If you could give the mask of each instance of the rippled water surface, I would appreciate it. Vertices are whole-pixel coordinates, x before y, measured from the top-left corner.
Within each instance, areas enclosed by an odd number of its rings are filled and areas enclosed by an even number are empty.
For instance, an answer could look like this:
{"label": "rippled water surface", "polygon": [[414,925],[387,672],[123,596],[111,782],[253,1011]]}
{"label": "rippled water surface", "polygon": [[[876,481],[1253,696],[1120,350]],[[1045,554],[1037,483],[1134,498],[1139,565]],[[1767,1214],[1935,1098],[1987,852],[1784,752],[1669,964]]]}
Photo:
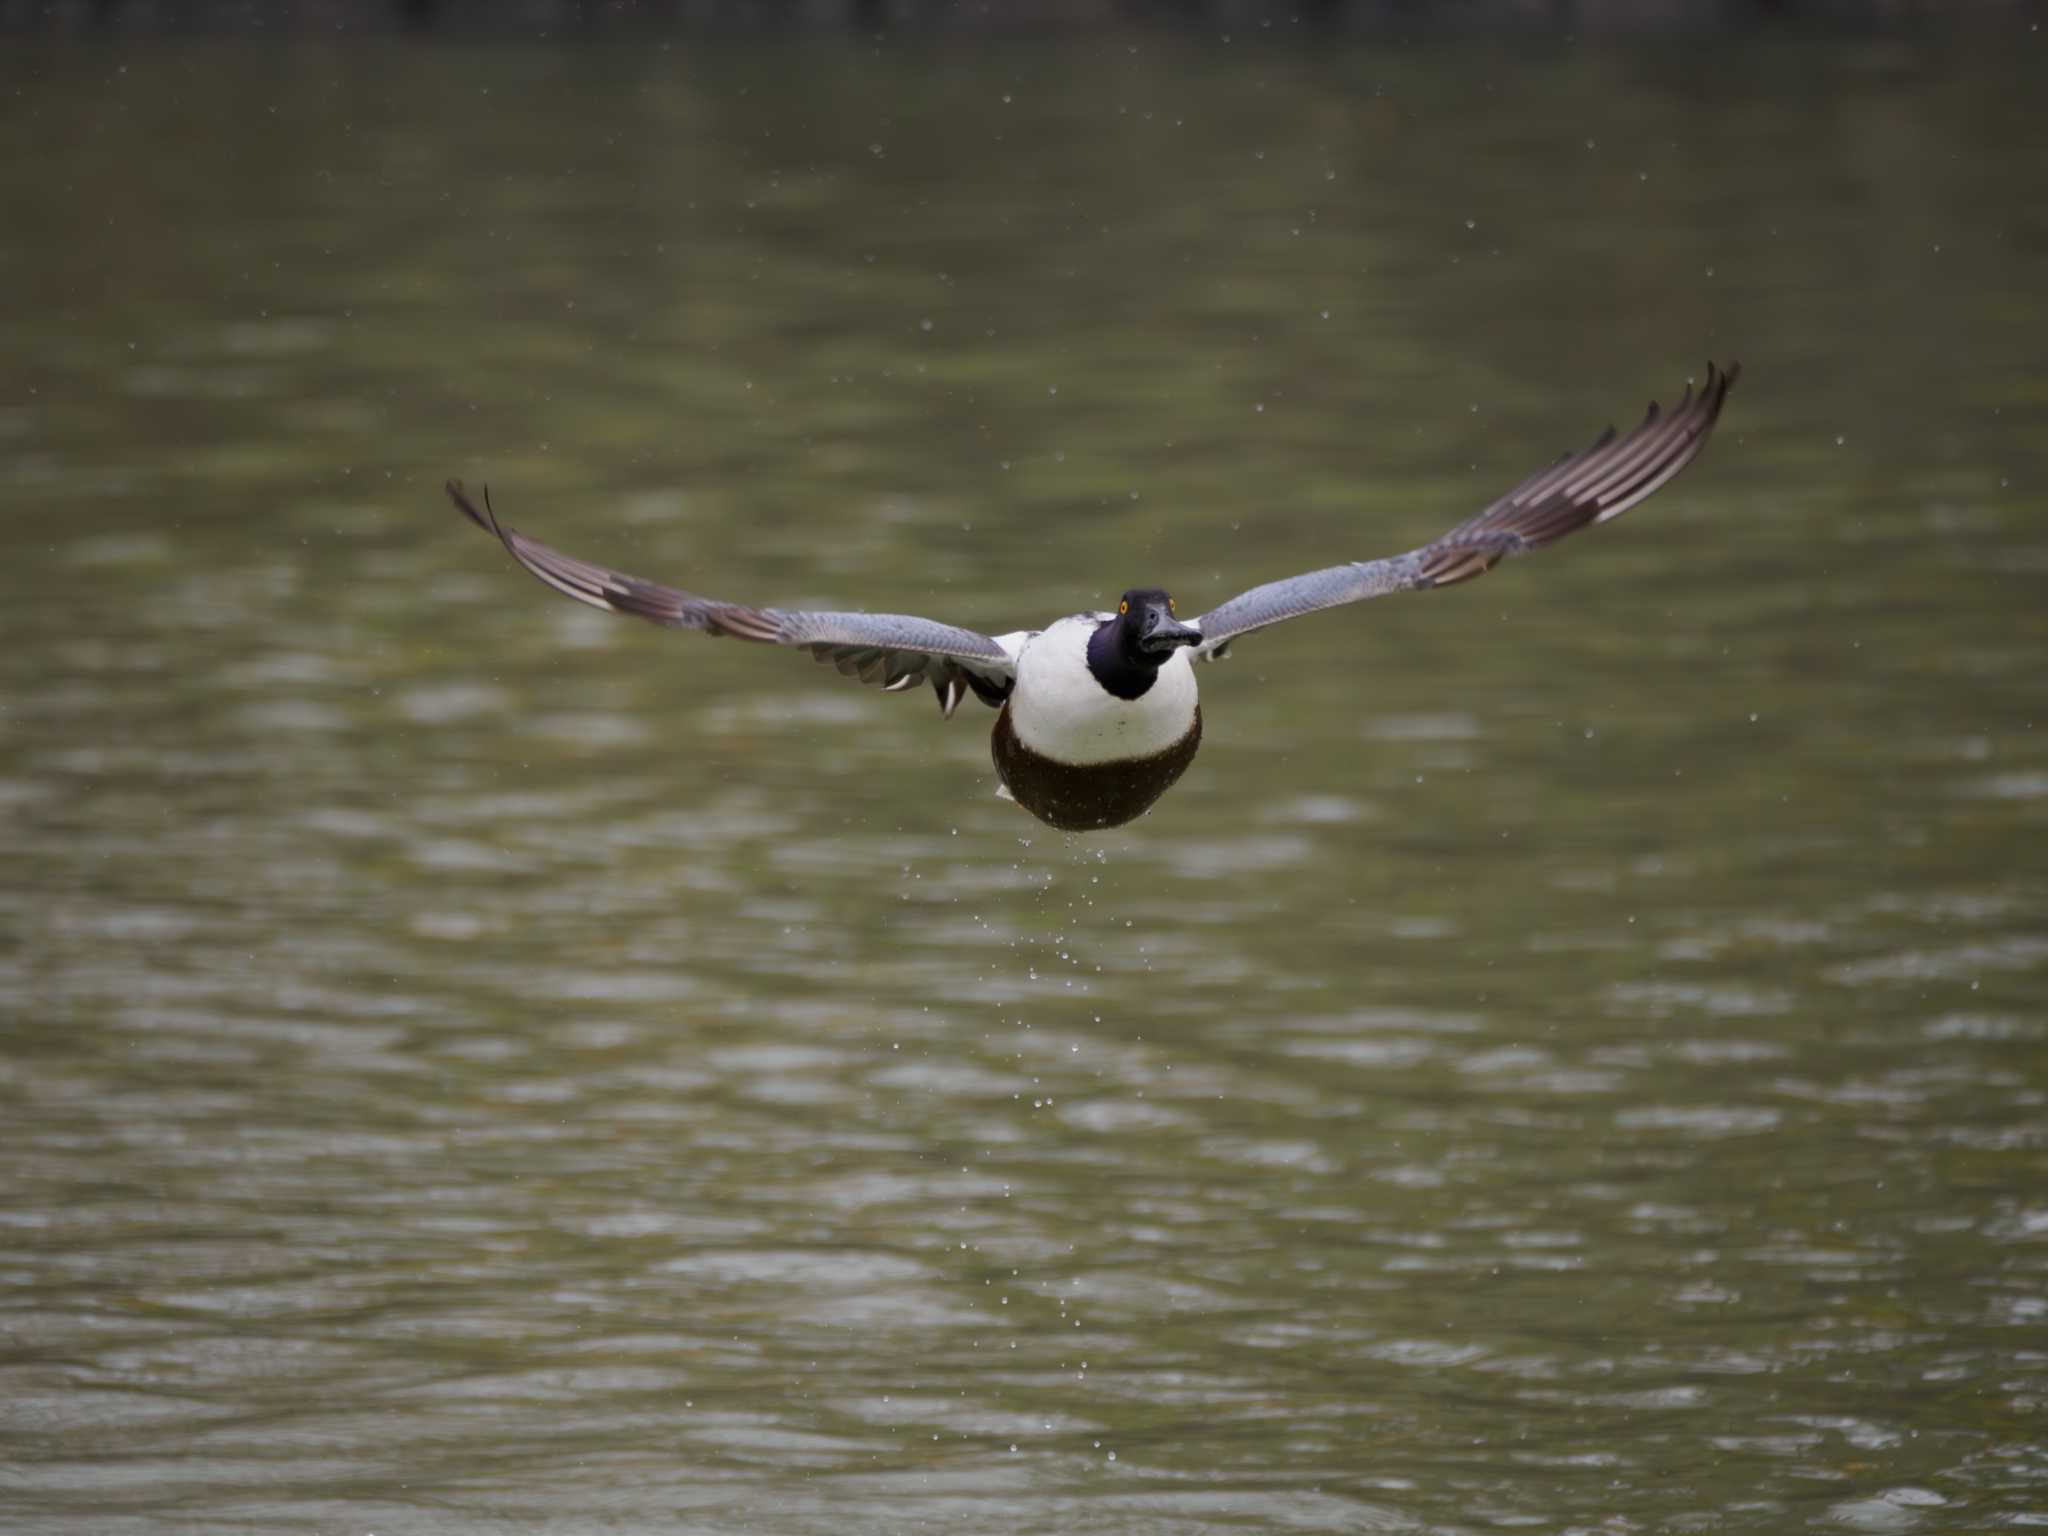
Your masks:
{"label": "rippled water surface", "polygon": [[[1,53],[0,414],[0,1525],[19,1530],[996,1532],[1974,1530],[2048,1526],[2048,523],[2048,210],[2038,160],[2040,38],[1306,47],[1250,36],[1084,35],[1061,44],[200,42]],[[567,549],[723,596],[917,610],[991,629],[1021,627],[1156,581],[1199,610],[1251,581],[1417,543],[1714,357],[1748,369],[1705,459],[1629,520],[1454,592],[1381,602],[1259,636],[1204,678],[1208,740],[1187,780],[1131,830],[1069,840],[993,797],[985,710],[862,691],[802,658],[627,625],[552,598],[447,510],[441,479],[489,480],[501,514]]]}

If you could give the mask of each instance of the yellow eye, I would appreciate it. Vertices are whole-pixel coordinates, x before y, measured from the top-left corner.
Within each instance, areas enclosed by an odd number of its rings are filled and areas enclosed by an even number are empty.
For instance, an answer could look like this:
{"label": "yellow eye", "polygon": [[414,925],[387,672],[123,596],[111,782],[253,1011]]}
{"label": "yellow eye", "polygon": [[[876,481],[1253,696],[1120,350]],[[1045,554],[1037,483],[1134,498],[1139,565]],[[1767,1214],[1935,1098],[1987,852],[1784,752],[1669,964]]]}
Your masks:
{"label": "yellow eye", "polygon": [[1177,607],[1174,599],[1170,597],[1168,604],[1170,614],[1177,614]]}
{"label": "yellow eye", "polygon": [[1128,601],[1120,601],[1118,613],[1121,615],[1127,615],[1129,611],[1129,606]]}

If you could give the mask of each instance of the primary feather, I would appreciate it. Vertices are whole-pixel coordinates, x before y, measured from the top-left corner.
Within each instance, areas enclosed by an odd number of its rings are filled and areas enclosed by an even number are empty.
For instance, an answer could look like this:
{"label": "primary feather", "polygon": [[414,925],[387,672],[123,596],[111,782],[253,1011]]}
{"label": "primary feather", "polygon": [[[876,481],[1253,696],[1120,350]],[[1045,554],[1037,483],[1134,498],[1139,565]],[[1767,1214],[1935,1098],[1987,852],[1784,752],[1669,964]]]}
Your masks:
{"label": "primary feather", "polygon": [[461,481],[449,480],[445,488],[451,500],[475,525],[496,537],[517,562],[549,587],[588,605],[666,626],[809,650],[818,660],[831,663],[843,674],[896,691],[929,679],[948,717],[973,679],[981,683],[976,693],[1000,695],[1014,675],[1014,658],[994,639],[978,632],[908,615],[773,609],[709,599],[571,557],[499,523],[485,491],[482,509],[470,500]]}
{"label": "primary feather", "polygon": [[1641,425],[1622,437],[1611,426],[1592,445],[1531,476],[1479,513],[1427,545],[1400,555],[1324,568],[1249,589],[1192,622],[1204,636],[1196,659],[1213,659],[1239,636],[1305,614],[1392,593],[1452,585],[1479,576],[1504,559],[1552,543],[1579,529],[1616,518],[1658,490],[1699,454],[1740,371],[1738,364],[1721,373],[1709,362],[1706,383],[1696,394],[1690,386],[1669,415],[1652,402]]}

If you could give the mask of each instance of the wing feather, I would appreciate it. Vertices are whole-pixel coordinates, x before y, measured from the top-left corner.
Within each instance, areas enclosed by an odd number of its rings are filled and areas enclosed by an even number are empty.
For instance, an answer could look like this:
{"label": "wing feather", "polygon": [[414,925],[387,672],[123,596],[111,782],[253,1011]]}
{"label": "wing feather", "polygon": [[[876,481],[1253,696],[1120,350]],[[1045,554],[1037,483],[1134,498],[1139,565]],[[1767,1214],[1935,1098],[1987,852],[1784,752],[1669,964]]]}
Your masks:
{"label": "wing feather", "polygon": [[979,632],[910,615],[849,613],[761,608],[706,598],[569,556],[499,523],[485,490],[481,509],[469,498],[461,481],[449,480],[445,488],[455,507],[477,526],[495,537],[519,564],[550,588],[590,606],[659,624],[762,643],[801,648],[845,674],[896,692],[930,679],[948,718],[966,691],[965,673],[981,680],[977,695],[1000,702],[1014,678],[1014,659],[992,638]]}
{"label": "wing feather", "polygon": [[1701,452],[1741,368],[1733,363],[1724,373],[1709,363],[1705,383],[1696,393],[1689,384],[1679,403],[1667,414],[1652,401],[1641,424],[1623,437],[1610,426],[1590,445],[1533,474],[1475,516],[1423,547],[1398,556],[1325,568],[1249,589],[1192,623],[1204,636],[1197,659],[1218,657],[1240,635],[1318,610],[1397,592],[1452,585],[1479,576],[1504,559],[1549,544],[1587,526],[1612,520],[1646,499],[1689,465]]}

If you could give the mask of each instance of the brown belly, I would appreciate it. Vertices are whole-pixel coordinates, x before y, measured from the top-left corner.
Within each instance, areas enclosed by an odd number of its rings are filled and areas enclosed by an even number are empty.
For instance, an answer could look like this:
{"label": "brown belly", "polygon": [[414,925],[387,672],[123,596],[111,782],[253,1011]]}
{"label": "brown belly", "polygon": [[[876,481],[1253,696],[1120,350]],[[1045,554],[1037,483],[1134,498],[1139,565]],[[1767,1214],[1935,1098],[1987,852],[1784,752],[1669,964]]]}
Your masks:
{"label": "brown belly", "polygon": [[1044,822],[1065,831],[1091,831],[1123,825],[1144,813],[1179,779],[1197,753],[1202,730],[1199,706],[1187,733],[1176,744],[1152,756],[1118,762],[1083,765],[1063,764],[1028,750],[1017,737],[1007,702],[999,714],[992,737],[992,756],[999,776],[1017,802]]}

